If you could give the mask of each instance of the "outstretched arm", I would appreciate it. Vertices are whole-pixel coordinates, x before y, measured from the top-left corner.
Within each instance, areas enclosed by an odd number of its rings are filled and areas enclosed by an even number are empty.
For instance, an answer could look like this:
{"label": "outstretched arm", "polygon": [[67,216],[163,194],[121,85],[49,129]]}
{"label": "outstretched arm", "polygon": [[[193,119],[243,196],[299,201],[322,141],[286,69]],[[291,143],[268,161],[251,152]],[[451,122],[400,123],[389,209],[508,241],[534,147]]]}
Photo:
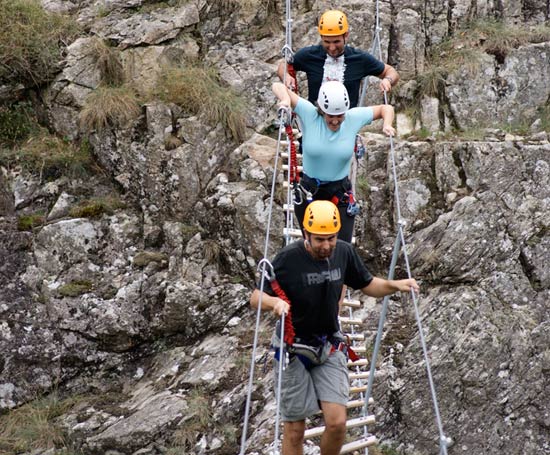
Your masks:
{"label": "outstretched arm", "polygon": [[284,313],[287,314],[290,307],[286,302],[278,297],[271,296],[264,292],[262,292],[258,289],[255,289],[252,294],[250,298],[250,303],[252,307],[257,309],[260,301],[260,295],[261,297],[261,305],[263,311],[268,310],[272,311],[275,315],[280,316]]}
{"label": "outstretched arm", "polygon": [[279,100],[279,106],[283,107],[290,107],[294,108],[298,102],[299,98],[295,93],[287,88],[283,83],[279,82],[275,82],[272,86],[272,90],[273,92]]}
{"label": "outstretched arm", "polygon": [[373,119],[376,120],[382,118],[383,120],[383,125],[382,130],[386,135],[390,136],[394,136],[396,132],[393,127],[394,115],[394,110],[393,106],[389,105],[377,105],[372,107],[373,111]]}
{"label": "outstretched arm", "polygon": [[381,91],[391,91],[392,87],[396,85],[400,78],[398,72],[391,66],[386,63],[383,72],[376,76],[381,79],[380,83],[380,87]]}
{"label": "outstretched arm", "polygon": [[368,286],[361,289],[364,294],[377,298],[392,294],[399,291],[404,292],[410,292],[411,289],[418,293],[420,288],[414,279],[394,280],[387,280],[376,277],[375,276]]}

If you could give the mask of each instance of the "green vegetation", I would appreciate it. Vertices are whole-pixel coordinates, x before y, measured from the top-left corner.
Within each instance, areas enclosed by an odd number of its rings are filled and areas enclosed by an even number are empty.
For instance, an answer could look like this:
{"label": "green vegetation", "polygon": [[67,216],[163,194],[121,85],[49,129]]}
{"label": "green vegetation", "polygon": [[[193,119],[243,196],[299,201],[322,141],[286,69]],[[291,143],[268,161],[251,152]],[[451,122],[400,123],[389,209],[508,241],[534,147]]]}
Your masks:
{"label": "green vegetation", "polygon": [[22,102],[23,103],[16,103],[9,107],[0,106],[0,146],[10,147],[14,145],[18,142],[24,140],[32,133],[37,131],[38,127],[37,123],[31,108],[30,104]]}
{"label": "green vegetation", "polygon": [[75,207],[70,210],[70,215],[75,218],[84,218],[97,219],[104,215],[104,214],[111,215],[118,209],[124,208],[125,204],[119,199],[113,196],[106,196],[104,197],[98,197],[82,201]]}
{"label": "green vegetation", "polygon": [[[61,400],[54,394],[47,397],[37,399],[31,402],[0,416],[0,454],[14,454],[32,451],[38,449],[46,449],[56,447],[68,447],[67,441],[63,431],[56,422],[56,418],[70,409],[74,405],[74,400]],[[68,454],[73,452],[65,452]]]}
{"label": "green vegetation", "polygon": [[220,123],[235,141],[243,142],[245,134],[245,101],[232,88],[225,85],[214,68],[202,66],[198,63],[189,63],[185,66],[164,68],[161,75],[159,85],[152,95],[167,103],[173,102],[179,105],[189,114],[195,115],[199,114],[204,115],[209,122],[213,124]]}
{"label": "green vegetation", "polygon": [[58,14],[46,12],[37,0],[1,0],[0,5],[0,81],[13,82],[19,82],[25,85],[38,86],[53,79],[62,58],[63,48],[81,33],[76,23],[71,19]]}
{"label": "green vegetation", "polygon": [[126,86],[115,87],[111,86],[102,86],[90,93],[85,102],[85,105],[79,116],[80,126],[84,132],[100,131],[109,128],[125,128],[141,114],[141,108],[134,90]]}
{"label": "green vegetation", "polygon": [[0,165],[8,168],[19,166],[26,171],[38,176],[41,180],[48,181],[54,180],[63,175],[71,177],[82,177],[96,172],[97,168],[91,154],[89,145],[85,140],[79,144],[68,142],[48,133],[46,129],[37,127],[38,131],[17,148],[0,148]]}
{"label": "green vegetation", "polygon": [[32,231],[36,227],[42,226],[45,222],[45,218],[44,214],[40,213],[36,213],[34,214],[22,215],[18,217],[18,231]]}
{"label": "green vegetation", "polygon": [[93,287],[93,282],[86,280],[73,280],[71,282],[61,286],[57,290],[58,294],[63,297],[77,297],[81,295],[91,291]]}
{"label": "green vegetation", "polygon": [[356,187],[357,199],[361,200],[365,200],[369,194],[370,192],[370,185],[366,176],[360,175],[356,177]]}

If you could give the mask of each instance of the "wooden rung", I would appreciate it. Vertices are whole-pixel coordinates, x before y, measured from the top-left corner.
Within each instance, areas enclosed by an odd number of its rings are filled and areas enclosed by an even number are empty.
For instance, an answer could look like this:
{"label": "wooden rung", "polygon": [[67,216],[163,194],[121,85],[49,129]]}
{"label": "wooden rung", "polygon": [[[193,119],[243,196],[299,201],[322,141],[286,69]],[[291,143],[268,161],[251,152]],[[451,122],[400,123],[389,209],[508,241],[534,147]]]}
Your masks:
{"label": "wooden rung", "polygon": [[286,212],[287,211],[294,212],[294,206],[293,204],[289,204],[291,205],[285,203],[283,206],[283,210]]}
{"label": "wooden rung", "polygon": [[348,336],[350,340],[360,341],[364,341],[365,337],[364,334],[354,333],[356,334],[346,334],[346,336]]}
{"label": "wooden rung", "polygon": [[343,304],[343,306],[355,308],[360,308],[361,306],[361,302],[358,300],[356,300],[344,299]]}
{"label": "wooden rung", "polygon": [[289,236],[295,238],[302,238],[302,234],[300,229],[296,229],[284,228],[283,231],[283,235],[285,236]]}
{"label": "wooden rung", "polygon": [[[289,157],[289,153],[287,152],[281,152],[281,156],[282,158],[286,158],[288,159]],[[298,153],[297,152],[296,157],[297,159],[301,159],[302,158],[302,154]]]}
{"label": "wooden rung", "polygon": [[364,406],[365,401],[362,399],[358,399],[360,400],[349,400],[346,406],[348,409],[352,408],[356,408]]}
{"label": "wooden rung", "polygon": [[350,387],[349,392],[352,393],[357,393],[366,392],[367,388],[366,384],[365,386],[356,386]]}
{"label": "wooden rung", "polygon": [[357,354],[361,353],[362,354],[366,353],[366,346],[351,346],[354,352],[358,353]]}
{"label": "wooden rung", "polygon": [[[352,400],[348,402],[347,407],[350,408],[356,408],[362,406],[364,406],[364,400]],[[374,400],[371,396],[368,401],[369,405],[370,405],[374,404]],[[322,415],[322,410],[321,410],[317,412],[316,411],[315,415]],[[351,406],[350,404],[351,402]]]}
{"label": "wooden rung", "polygon": [[378,442],[375,436],[370,436],[356,441],[344,444],[340,451],[340,455],[353,452],[360,449],[374,445]]}
{"label": "wooden rung", "polygon": [[339,320],[341,324],[352,325],[359,325],[363,324],[363,320],[361,319],[345,317],[339,317]]}
{"label": "wooden rung", "polygon": [[358,379],[364,379],[368,378],[370,373],[368,372],[360,372],[356,373],[349,373],[349,377],[350,381],[352,381]]}
{"label": "wooden rung", "polygon": [[[289,165],[285,164],[283,164],[282,167],[282,169],[288,171],[289,169]],[[297,167],[297,171],[300,172],[304,171],[303,170],[303,166],[299,165]]]}
{"label": "wooden rung", "polygon": [[361,360],[353,361],[348,361],[347,366],[348,364],[348,369],[349,367],[362,366],[367,366],[369,363],[367,359],[359,359]]}
{"label": "wooden rung", "polygon": [[[288,146],[289,142],[288,140],[281,140],[280,143],[283,146]],[[296,140],[293,141],[293,142],[295,146],[298,146],[299,144],[300,143]]]}
{"label": "wooden rung", "polygon": [[[348,429],[367,425],[371,425],[375,423],[375,415],[369,415],[365,416],[348,420],[346,423],[346,428]],[[321,426],[312,428],[305,431],[304,438],[307,439],[321,436],[325,430],[325,426]]]}

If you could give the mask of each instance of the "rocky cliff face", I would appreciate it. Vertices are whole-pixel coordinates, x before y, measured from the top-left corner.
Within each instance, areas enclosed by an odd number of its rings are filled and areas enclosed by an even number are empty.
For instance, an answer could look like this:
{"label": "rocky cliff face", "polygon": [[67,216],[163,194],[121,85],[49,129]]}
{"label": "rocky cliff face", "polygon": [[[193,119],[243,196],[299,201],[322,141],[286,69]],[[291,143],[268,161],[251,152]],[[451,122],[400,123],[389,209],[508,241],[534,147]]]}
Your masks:
{"label": "rocky cliff face", "polygon": [[[89,2],[43,1],[45,9],[72,14],[87,33],[67,47],[63,69],[54,81],[34,95],[52,131],[73,141],[87,137],[98,167],[92,177],[66,176],[51,179],[29,174],[20,166],[1,168],[0,185],[0,410],[19,409],[48,393],[72,402],[55,422],[67,434],[62,444],[80,454],[235,454],[239,448],[255,319],[247,304],[257,264],[264,254],[276,141],[268,135],[276,114],[270,86],[284,40],[284,12],[281,2],[195,0],[154,4],[139,1]],[[550,374],[550,146],[543,115],[550,97],[550,39],[526,39],[508,45],[504,54],[486,46],[490,32],[463,32],[473,18],[500,18],[510,27],[543,25],[549,16],[547,3],[407,3],[381,3],[381,48],[385,57],[404,77],[393,101],[399,107],[414,106],[399,122],[401,136],[394,145],[408,251],[414,276],[423,282],[420,309],[445,432],[454,441],[449,454],[550,454],[549,378]],[[190,113],[171,102],[145,102],[138,116],[125,125],[84,132],[78,119],[89,94],[100,87],[103,76],[92,51],[96,36],[108,41],[117,53],[129,81],[142,88],[157,86],[163,66],[198,58],[217,69],[222,79],[248,100],[246,140],[240,142],[201,113]],[[391,304],[375,391],[376,436],[405,455],[438,453],[438,436],[411,302],[394,300]],[[357,246],[373,273],[386,274],[397,226],[387,140],[375,133],[364,133],[369,153],[361,166],[363,212],[357,224]],[[268,360],[268,341],[273,320],[267,315],[261,321],[249,434],[249,453],[265,453],[273,438],[274,407]],[[315,21],[328,2],[293,1],[293,48],[316,41]],[[348,0],[339,5],[350,17],[353,45],[369,49],[372,41],[374,3]],[[433,132],[493,125],[472,139],[405,136],[413,122]],[[434,74],[431,50],[455,37],[468,37],[445,51],[459,63]],[[272,257],[282,243],[282,199],[275,198],[267,256]],[[120,201],[114,208],[94,214],[73,209],[87,200],[114,196]],[[21,230],[21,217],[41,211],[46,221],[33,231]],[[372,341],[378,309],[369,303],[364,312]],[[28,453],[68,453],[45,445],[23,449]],[[523,135],[507,134],[503,128],[527,121]],[[461,45],[473,50],[467,65],[454,53]],[[426,90],[421,75],[436,74],[434,90]],[[369,99],[380,99],[372,88]]]}

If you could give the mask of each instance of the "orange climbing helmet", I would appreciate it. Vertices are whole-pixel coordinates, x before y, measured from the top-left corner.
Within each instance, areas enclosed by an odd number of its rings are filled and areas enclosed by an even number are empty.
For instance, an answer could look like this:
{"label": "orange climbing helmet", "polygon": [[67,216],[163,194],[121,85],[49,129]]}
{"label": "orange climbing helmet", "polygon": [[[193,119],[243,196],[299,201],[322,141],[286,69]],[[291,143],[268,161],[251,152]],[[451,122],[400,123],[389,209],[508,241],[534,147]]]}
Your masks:
{"label": "orange climbing helmet", "polygon": [[346,15],[342,12],[338,10],[327,10],[321,17],[319,21],[318,28],[319,34],[323,36],[337,36],[342,35],[348,32],[349,28],[348,21]]}
{"label": "orange climbing helmet", "polygon": [[338,233],[341,227],[340,220],[340,214],[335,204],[327,200],[317,200],[310,203],[306,208],[303,224],[304,229],[311,234],[325,235]]}

